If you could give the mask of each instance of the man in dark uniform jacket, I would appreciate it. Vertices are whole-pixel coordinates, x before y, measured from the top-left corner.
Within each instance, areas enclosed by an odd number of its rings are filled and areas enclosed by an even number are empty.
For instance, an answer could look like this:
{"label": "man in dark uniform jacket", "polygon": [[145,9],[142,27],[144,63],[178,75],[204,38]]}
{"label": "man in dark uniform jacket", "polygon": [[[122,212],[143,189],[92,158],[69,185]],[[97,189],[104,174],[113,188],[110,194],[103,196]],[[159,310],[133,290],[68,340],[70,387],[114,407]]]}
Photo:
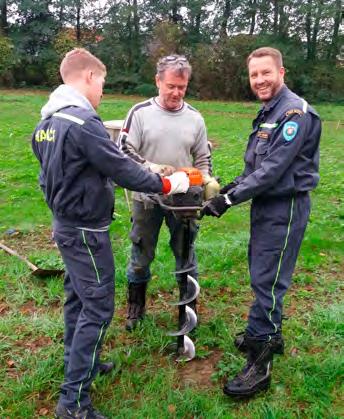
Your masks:
{"label": "man in dark uniform jacket", "polygon": [[245,156],[245,167],[243,173],[222,189],[220,195],[209,201],[204,210],[204,214],[219,217],[231,206],[252,199],[251,212],[251,226],[248,256],[251,284],[255,297],[249,313],[248,325],[244,333],[238,335],[235,341],[236,346],[242,351],[247,353],[247,363],[242,372],[227,382],[224,388],[225,394],[233,396],[250,396],[261,390],[267,389],[270,384],[273,353],[283,353],[284,344],[281,332],[282,324],[282,308],[283,298],[290,285],[298,254],[309,217],[310,209],[310,201],[309,192],[317,186],[319,179],[319,143],[321,132],[321,122],[317,113],[302,99],[288,89],[284,82],[284,71],[281,53],[275,49],[266,47],[257,49],[250,54],[247,61],[250,84],[252,91],[262,101],[263,105],[254,121]]}
{"label": "man in dark uniform jacket", "polygon": [[65,288],[66,299],[64,307],[65,330],[64,335],[64,355],[65,377],[56,411],[56,418],[102,419],[106,417],[93,408],[89,396],[90,386],[99,368],[99,355],[105,332],[111,321],[114,309],[114,262],[109,233],[114,204],[113,180],[119,185],[134,191],[171,194],[185,192],[190,184],[185,173],[178,172],[164,178],[147,170],[122,153],[108,135],[96,111],[101,99],[106,71],[104,64],[85,49],[75,49],[68,53],[62,61],[60,71],[64,83],[51,94],[48,102],[42,109],[42,120],[36,128],[32,138],[32,147],[41,167],[39,179],[45,198],[54,218],[54,238],[62,255],[66,267]]}

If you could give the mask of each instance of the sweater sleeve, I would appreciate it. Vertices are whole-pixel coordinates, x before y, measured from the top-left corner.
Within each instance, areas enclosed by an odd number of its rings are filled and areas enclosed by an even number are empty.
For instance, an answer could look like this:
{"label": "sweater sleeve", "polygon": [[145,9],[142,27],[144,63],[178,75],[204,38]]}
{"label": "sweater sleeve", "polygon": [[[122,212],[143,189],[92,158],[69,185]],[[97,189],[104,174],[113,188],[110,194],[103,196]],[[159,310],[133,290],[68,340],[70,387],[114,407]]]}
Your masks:
{"label": "sweater sleeve", "polygon": [[208,144],[207,133],[205,123],[202,117],[200,116],[198,133],[195,139],[195,142],[191,150],[192,155],[193,159],[193,163],[194,167],[198,168],[205,175],[212,175],[212,166],[210,148]]}
{"label": "sweater sleeve", "polygon": [[119,147],[122,152],[138,163],[143,164],[147,161],[140,155],[138,151],[140,148],[142,136],[142,128],[138,120],[138,115],[135,111],[137,107],[133,107],[128,113],[117,142]]}

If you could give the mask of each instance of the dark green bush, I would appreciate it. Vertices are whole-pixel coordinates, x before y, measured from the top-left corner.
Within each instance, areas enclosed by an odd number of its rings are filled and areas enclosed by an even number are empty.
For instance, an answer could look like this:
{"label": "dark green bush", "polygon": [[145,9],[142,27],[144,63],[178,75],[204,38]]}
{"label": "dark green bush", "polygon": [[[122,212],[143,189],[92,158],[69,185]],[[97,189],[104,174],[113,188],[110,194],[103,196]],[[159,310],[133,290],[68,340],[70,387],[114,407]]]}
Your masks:
{"label": "dark green bush", "polygon": [[157,88],[155,85],[146,83],[144,83],[138,85],[135,90],[135,93],[146,97],[151,97],[157,95]]}
{"label": "dark green bush", "polygon": [[135,90],[139,84],[139,79],[137,74],[125,75],[113,75],[110,73],[106,79],[106,89],[125,94],[131,94],[135,93]]}

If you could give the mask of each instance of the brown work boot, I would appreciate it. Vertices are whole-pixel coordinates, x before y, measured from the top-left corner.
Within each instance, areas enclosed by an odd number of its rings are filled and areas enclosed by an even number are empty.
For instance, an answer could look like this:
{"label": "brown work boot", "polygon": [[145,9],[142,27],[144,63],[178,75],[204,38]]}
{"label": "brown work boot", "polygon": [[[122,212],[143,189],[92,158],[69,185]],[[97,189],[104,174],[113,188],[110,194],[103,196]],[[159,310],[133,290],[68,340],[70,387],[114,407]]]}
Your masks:
{"label": "brown work boot", "polygon": [[142,283],[129,283],[128,294],[127,319],[125,326],[126,330],[130,331],[134,330],[138,322],[143,319],[145,312],[145,303],[146,297],[147,281]]}

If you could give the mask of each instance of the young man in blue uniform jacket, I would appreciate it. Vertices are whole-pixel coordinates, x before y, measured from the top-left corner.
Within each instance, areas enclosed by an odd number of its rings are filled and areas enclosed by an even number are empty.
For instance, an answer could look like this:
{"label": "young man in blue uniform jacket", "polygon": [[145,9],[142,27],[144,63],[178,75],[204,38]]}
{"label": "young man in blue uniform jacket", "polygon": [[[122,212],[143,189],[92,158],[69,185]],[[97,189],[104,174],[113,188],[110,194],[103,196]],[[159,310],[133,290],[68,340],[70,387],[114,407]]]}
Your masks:
{"label": "young man in blue uniform jacket", "polygon": [[283,298],[290,285],[298,254],[309,217],[310,209],[310,201],[309,192],[317,186],[319,179],[319,144],[321,132],[321,122],[317,113],[302,99],[288,89],[284,82],[284,71],[281,53],[275,49],[266,47],[252,51],[247,60],[249,77],[251,89],[263,105],[253,123],[253,130],[250,136],[244,159],[245,165],[243,173],[222,189],[220,195],[210,200],[204,209],[204,214],[219,217],[230,207],[251,199],[251,226],[248,258],[251,283],[255,298],[249,313],[248,324],[245,331],[237,336],[235,344],[240,350],[247,353],[247,363],[242,372],[224,386],[224,393],[231,396],[250,396],[269,387],[271,379],[272,360],[275,353],[283,353],[284,343],[282,336],[282,308]]}
{"label": "young man in blue uniform jacket", "polygon": [[106,68],[101,61],[84,49],[75,49],[66,54],[60,66],[60,72],[64,83],[52,93],[47,104],[42,109],[42,119],[36,128],[32,138],[32,147],[41,167],[39,182],[54,219],[54,238],[62,255],[66,267],[65,286],[66,299],[64,307],[65,330],[64,335],[64,357],[65,377],[56,411],[56,418],[69,418],[100,419],[106,417],[93,408],[89,395],[90,386],[100,366],[99,355],[105,332],[111,321],[114,309],[114,263],[109,234],[114,205],[114,194],[113,181],[128,189],[143,192],[172,194],[186,192],[190,183],[185,173],[178,172],[164,178],[146,169],[122,153],[110,139],[96,111],[101,99],[106,72]]}

